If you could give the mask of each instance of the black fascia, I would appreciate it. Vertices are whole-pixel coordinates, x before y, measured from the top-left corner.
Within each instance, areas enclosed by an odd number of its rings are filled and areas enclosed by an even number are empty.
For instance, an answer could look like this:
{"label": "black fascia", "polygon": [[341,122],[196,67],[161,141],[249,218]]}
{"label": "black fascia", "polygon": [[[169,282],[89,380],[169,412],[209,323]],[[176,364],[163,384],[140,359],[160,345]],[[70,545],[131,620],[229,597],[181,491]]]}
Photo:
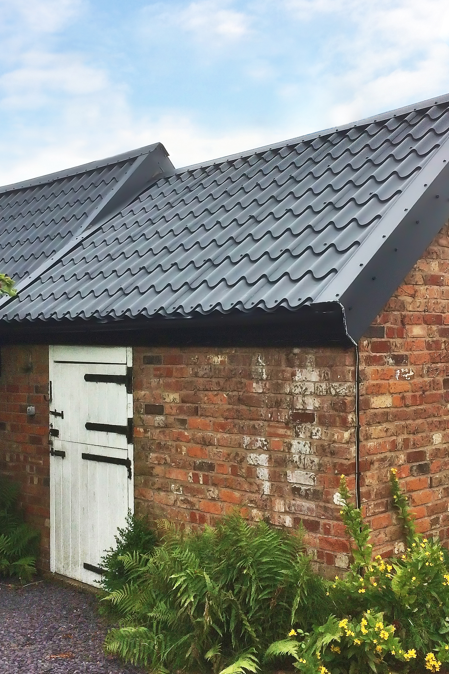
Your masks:
{"label": "black fascia", "polygon": [[347,334],[343,307],[337,302],[307,306],[295,311],[280,309],[273,312],[256,311],[247,313],[214,314],[189,318],[166,319],[162,318],[130,319],[102,322],[91,320],[80,320],[5,322],[0,323],[0,344],[51,344],[157,346],[202,346],[235,347],[241,346],[270,347],[282,346],[299,347],[334,346],[349,347],[352,343]]}
{"label": "black fascia", "polygon": [[355,341],[361,339],[376,316],[380,313],[391,297],[449,219],[449,162],[446,160],[444,167],[438,176],[404,216],[392,233],[381,242],[375,254],[349,287],[342,294],[340,300],[345,310],[348,332]]}

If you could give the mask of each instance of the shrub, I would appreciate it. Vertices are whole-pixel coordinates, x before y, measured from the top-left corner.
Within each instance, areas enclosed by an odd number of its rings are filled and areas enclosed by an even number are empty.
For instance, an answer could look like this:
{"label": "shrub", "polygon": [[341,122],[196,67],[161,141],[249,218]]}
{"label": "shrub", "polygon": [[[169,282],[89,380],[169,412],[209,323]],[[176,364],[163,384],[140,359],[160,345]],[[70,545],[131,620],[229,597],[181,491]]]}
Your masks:
{"label": "shrub", "polygon": [[126,521],[126,527],[118,529],[118,533],[115,537],[116,545],[105,552],[100,565],[104,569],[104,573],[100,582],[103,589],[108,593],[113,592],[124,587],[128,580],[128,572],[121,557],[128,553],[133,555],[138,554],[148,554],[152,552],[156,544],[157,539],[155,531],[151,528],[145,518],[138,517],[129,512]]}
{"label": "shrub", "polygon": [[323,625],[315,624],[307,633],[295,628],[290,633],[290,638],[272,644],[267,652],[268,658],[289,655],[293,658],[295,667],[305,674],[349,674],[372,671],[376,673],[399,672],[439,672],[444,662],[449,662],[449,575],[446,552],[437,541],[430,541],[417,534],[406,498],[400,490],[395,469],[391,473],[392,495],[404,525],[408,549],[399,559],[385,560],[378,556],[372,561],[369,540],[369,529],[362,519],[360,511],[350,503],[348,490],[343,476],[339,487],[343,504],[341,514],[347,530],[353,541],[353,563],[350,570],[343,579],[336,578],[328,587],[329,618]]}
{"label": "shrub", "polygon": [[16,576],[22,581],[28,581],[36,571],[35,566],[38,547],[39,533],[23,521],[23,517],[18,507],[18,496],[19,490],[18,485],[11,483],[0,477],[0,575]]}
{"label": "shrub", "polygon": [[301,537],[260,523],[252,527],[237,515],[223,519],[216,528],[194,533],[183,532],[165,523],[160,547],[146,555],[128,553],[120,558],[128,575],[128,583],[105,598],[122,616],[122,627],[109,631],[105,649],[133,663],[148,666],[153,672],[211,672],[225,674],[265,671],[272,665],[287,668],[293,666],[303,674],[385,674],[442,672],[449,661],[449,570],[447,553],[438,541],[424,538],[416,532],[413,516],[393,470],[391,474],[393,501],[403,522],[407,549],[400,557],[392,559],[372,558],[370,531],[359,510],[352,505],[344,477],[340,482],[341,516],[352,543],[353,562],[344,577],[329,581],[313,573],[309,559],[302,551]]}
{"label": "shrub", "polygon": [[121,557],[130,579],[124,588],[111,592],[106,601],[112,603],[123,617],[122,627],[108,632],[106,650],[135,664],[149,666],[152,671],[165,672],[183,671],[237,673],[257,671],[260,659],[268,646],[279,634],[287,633],[293,623],[308,627],[314,614],[321,620],[326,616],[325,582],[312,572],[309,559],[303,554],[301,537],[272,527],[263,522],[252,527],[238,515],[232,515],[219,522],[215,529],[207,527],[202,532],[186,532],[164,523],[161,545],[148,555],[127,554]]}

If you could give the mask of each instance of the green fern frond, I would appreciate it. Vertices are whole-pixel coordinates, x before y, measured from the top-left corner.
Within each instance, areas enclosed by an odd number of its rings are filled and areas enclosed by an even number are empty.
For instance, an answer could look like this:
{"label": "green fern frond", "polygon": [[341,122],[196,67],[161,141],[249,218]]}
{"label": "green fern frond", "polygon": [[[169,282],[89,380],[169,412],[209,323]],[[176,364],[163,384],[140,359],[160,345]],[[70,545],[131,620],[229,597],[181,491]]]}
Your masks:
{"label": "green fern frond", "polygon": [[291,639],[284,639],[272,643],[266,651],[265,656],[268,659],[290,656],[296,659],[298,658],[299,648],[299,644]]}
{"label": "green fern frond", "polygon": [[260,669],[259,666],[258,659],[252,653],[248,653],[241,656],[232,664],[222,670],[219,674],[245,674],[246,672],[250,672],[255,674]]}

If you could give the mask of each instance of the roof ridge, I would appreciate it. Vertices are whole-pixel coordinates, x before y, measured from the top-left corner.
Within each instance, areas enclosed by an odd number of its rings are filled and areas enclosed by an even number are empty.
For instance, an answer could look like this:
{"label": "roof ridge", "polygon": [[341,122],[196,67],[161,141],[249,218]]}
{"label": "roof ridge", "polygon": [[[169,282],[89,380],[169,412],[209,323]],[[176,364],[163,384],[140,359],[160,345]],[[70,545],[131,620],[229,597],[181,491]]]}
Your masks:
{"label": "roof ridge", "polygon": [[58,171],[22,181],[5,185],[0,187],[0,195],[7,192],[14,191],[39,185],[54,182],[61,179],[83,173],[95,170],[102,167],[136,158],[142,155],[147,154],[153,151],[159,146],[169,155],[164,145],[160,142],[156,142],[124,153],[119,154],[99,160],[97,160]]}
{"label": "roof ridge", "polygon": [[367,117],[359,120],[292,138],[228,155],[186,166],[176,169],[175,175],[185,172],[207,167],[242,158],[296,144],[302,141],[309,141],[338,132],[343,131],[381,121],[397,116],[405,115],[411,112],[443,104],[449,104],[449,93],[437,97],[433,97],[419,102]]}

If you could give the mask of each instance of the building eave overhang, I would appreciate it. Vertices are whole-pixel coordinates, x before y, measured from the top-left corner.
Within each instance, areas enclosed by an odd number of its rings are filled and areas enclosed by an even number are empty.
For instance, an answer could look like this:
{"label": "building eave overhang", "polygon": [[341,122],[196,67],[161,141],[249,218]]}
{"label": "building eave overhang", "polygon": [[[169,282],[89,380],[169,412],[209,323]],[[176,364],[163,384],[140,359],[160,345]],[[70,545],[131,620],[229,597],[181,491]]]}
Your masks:
{"label": "building eave overhang", "polygon": [[337,302],[307,306],[295,311],[280,309],[273,312],[257,311],[248,313],[236,312],[224,315],[220,313],[205,316],[197,315],[190,318],[143,318],[99,321],[91,319],[83,320],[0,322],[0,344],[35,343],[58,344],[116,344],[156,346],[215,346],[230,347],[247,346],[274,347],[279,346],[302,347],[337,346],[348,348],[352,343],[346,331],[346,324],[343,307]]}

